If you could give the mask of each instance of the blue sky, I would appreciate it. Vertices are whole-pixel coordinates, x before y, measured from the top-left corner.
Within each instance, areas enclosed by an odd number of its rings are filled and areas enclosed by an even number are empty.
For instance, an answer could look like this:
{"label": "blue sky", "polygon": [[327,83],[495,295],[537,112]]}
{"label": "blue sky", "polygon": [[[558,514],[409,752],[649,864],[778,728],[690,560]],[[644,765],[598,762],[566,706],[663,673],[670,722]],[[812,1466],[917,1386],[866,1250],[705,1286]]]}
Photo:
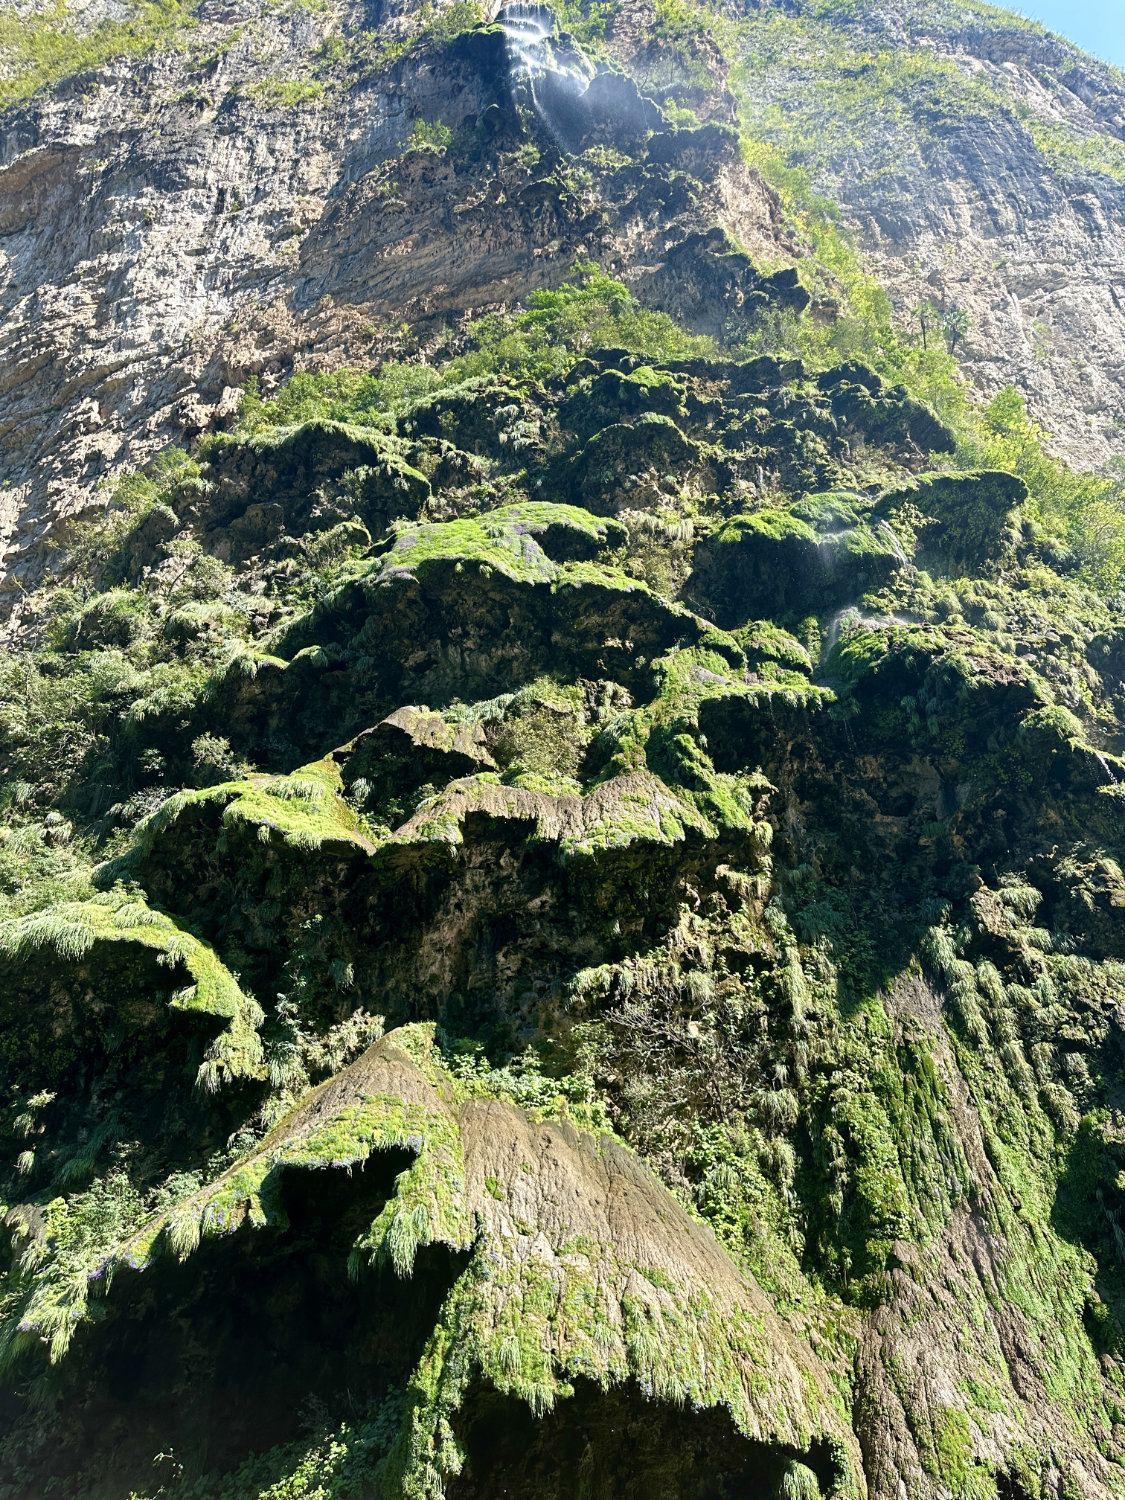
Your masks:
{"label": "blue sky", "polygon": [[1121,67],[1125,67],[1125,0],[1017,0],[1011,7],[1070,39],[1086,50]]}

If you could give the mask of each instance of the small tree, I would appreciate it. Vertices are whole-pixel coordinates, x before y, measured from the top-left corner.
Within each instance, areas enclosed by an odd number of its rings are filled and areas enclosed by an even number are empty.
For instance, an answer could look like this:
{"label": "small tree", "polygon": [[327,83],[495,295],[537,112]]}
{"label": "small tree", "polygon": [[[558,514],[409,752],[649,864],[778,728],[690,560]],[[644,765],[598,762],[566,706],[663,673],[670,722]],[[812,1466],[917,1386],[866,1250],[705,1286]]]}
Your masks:
{"label": "small tree", "polygon": [[957,345],[968,333],[970,322],[967,312],[957,304],[953,304],[941,314],[941,328],[949,354],[954,354]]}

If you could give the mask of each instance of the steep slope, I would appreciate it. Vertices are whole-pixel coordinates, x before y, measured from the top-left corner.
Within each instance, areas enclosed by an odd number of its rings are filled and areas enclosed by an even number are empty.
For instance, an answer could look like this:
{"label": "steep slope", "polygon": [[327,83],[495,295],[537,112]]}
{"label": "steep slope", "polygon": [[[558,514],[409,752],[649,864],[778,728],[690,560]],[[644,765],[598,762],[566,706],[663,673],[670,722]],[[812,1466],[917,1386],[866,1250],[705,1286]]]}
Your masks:
{"label": "steep slope", "polygon": [[[12,313],[59,346],[7,394],[28,531],[0,675],[0,1491],[1,1500],[363,1500],[774,1495],[789,1500],[1101,1500],[1121,1491],[1125,1466],[1125,1181],[1122,1122],[1125,913],[1125,519],[1114,489],[1051,458],[1015,390],[980,410],[948,357],[896,326],[877,284],[766,148],[736,137],[726,71],[742,21],[684,11],[575,11],[559,33],[544,12],[372,12],[329,46],[333,10],[201,16],[213,69],[240,68],[241,87],[187,139],[164,134],[193,105],[189,19],[177,10],[86,17],[84,38],[33,78],[106,51],[135,58],[69,83],[3,112],[46,196],[13,232],[12,280],[57,275],[71,223],[94,249],[110,213],[134,213],[158,154],[152,218],[89,270],[89,318],[126,362],[131,396],[74,321]],[[215,232],[172,233],[224,151],[270,149],[307,173],[320,132],[319,202],[286,267]],[[238,341],[252,364],[280,326],[316,368],[216,401],[212,377]],[[94,152],[144,98],[165,112],[121,136],[118,194],[77,191],[87,165],[47,166],[51,130]],[[96,391],[109,474],[129,451],[152,462],[91,494],[84,436],[62,424]],[[208,320],[166,347],[144,334],[144,318],[182,316],[193,242]],[[257,179],[232,217],[260,232],[294,178]],[[309,44],[292,69],[255,51],[287,26]]]}
{"label": "steep slope", "polygon": [[747,103],[744,123],[806,169],[815,188],[839,204],[905,319],[917,320],[928,302],[932,338],[941,341],[943,323],[968,371],[986,395],[1017,382],[1060,453],[1081,467],[1103,467],[1121,452],[1125,399],[1121,355],[1125,326],[1125,76],[1023,18],[973,0],[894,0],[871,7],[844,0],[796,0],[748,11],[731,46],[744,64],[738,78]]}
{"label": "steep slope", "polygon": [[[133,496],[43,599],[57,613],[46,652],[12,659],[5,724],[10,917],[1,932],[11,1240],[3,1342],[14,1386],[4,1472],[13,1497],[64,1480],[82,1496],[145,1491],[153,1453],[175,1454],[165,1493],[565,1494],[579,1454],[596,1493],[712,1495],[742,1487],[939,1495],[949,1491],[1104,1494],[1113,1489],[1118,1274],[1114,1249],[1118,961],[1120,672],[1113,614],[1032,518],[1027,486],[1012,474],[949,470],[952,436],[925,407],[857,363],[809,375],[797,362],[598,352],[547,376],[573,323],[669,345],[687,338],[596,276],[502,327],[499,349],[544,335],[518,375],[423,372],[431,394],[395,401],[379,377],[305,383],[303,423],[287,397]],[[307,1441],[276,1419],[309,1398]],[[612,1436],[622,1424],[648,1434],[641,1459]],[[667,1188],[720,1236],[695,1228]]]}
{"label": "steep slope", "polygon": [[[46,529],[93,501],[99,486],[170,441],[182,441],[231,418],[246,380],[374,358],[402,344],[404,324],[419,324],[426,338],[469,311],[513,302],[563,279],[577,258],[654,273],[673,247],[721,222],[749,249],[775,261],[787,243],[772,194],[741,161],[730,130],[674,138],[657,105],[603,65],[583,118],[562,124],[536,109],[529,80],[520,76],[521,39],[498,28],[457,33],[478,11],[446,19],[389,21],[379,30],[359,4],[230,7],[204,3],[190,19],[175,10],[142,63],[121,59],[5,109],[0,120],[0,212],[4,238],[0,335],[4,468],[0,526],[16,576],[35,577]],[[725,296],[742,299],[738,266],[727,263]],[[652,300],[668,302],[682,277],[670,274]],[[717,98],[717,121],[730,125],[733,105]],[[575,57],[559,65],[595,71],[594,63]],[[51,37],[60,24],[49,10],[42,30]]]}

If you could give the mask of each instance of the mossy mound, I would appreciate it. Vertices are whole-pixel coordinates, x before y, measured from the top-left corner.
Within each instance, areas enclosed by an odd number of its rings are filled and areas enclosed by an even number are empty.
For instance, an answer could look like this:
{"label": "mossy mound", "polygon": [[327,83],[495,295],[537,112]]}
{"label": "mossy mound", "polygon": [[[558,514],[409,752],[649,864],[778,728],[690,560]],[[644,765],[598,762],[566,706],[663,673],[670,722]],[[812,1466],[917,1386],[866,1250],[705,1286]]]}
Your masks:
{"label": "mossy mound", "polygon": [[488,697],[550,670],[560,676],[608,677],[644,694],[649,661],[679,639],[699,634],[696,617],[608,563],[571,560],[575,553],[600,552],[615,535],[611,525],[570,507],[531,503],[477,519],[400,530],[389,550],[273,639],[274,655],[234,657],[210,685],[204,719],[241,746],[272,739],[282,763],[325,752],[411,698],[438,705],[458,696]]}
{"label": "mossy mound", "polygon": [[[434,1330],[407,1385],[401,1432],[385,1461],[384,1484],[402,1494],[423,1494],[460,1471],[478,1439],[472,1422],[457,1421],[467,1398],[484,1386],[542,1412],[565,1407],[577,1378],[603,1391],[635,1380],[649,1400],[728,1410],[735,1429],[762,1451],[757,1462],[781,1475],[790,1452],[806,1457],[821,1471],[827,1494],[853,1492],[859,1452],[830,1399],[828,1378],[812,1351],[783,1331],[754,1282],[736,1271],[708,1231],[697,1226],[630,1152],[608,1137],[597,1138],[556,1120],[533,1120],[513,1106],[470,1096],[439,1066],[428,1028],[406,1028],[377,1043],[337,1077],[307,1097],[257,1147],[218,1178],[149,1221],[90,1272],[107,1278],[108,1295],[86,1357],[98,1360],[97,1342],[112,1343],[117,1302],[128,1299],[130,1279],[170,1254],[190,1264],[200,1245],[247,1233],[274,1237],[290,1228],[308,1174],[365,1172],[384,1153],[406,1153],[411,1164],[400,1172],[384,1205],[350,1248],[356,1274],[385,1262],[408,1287],[421,1251],[438,1244],[469,1255],[454,1272]],[[43,1286],[21,1312],[26,1338],[64,1315],[61,1286],[48,1306]],[[126,1480],[128,1455],[90,1454],[106,1476]],[[64,1317],[75,1328],[86,1311],[77,1285]],[[66,1341],[56,1340],[55,1359],[66,1355]]]}
{"label": "mossy mound", "polygon": [[[6,1067],[12,1079],[24,1069],[27,1056],[35,1058],[37,1087],[63,1084],[81,1061],[116,1051],[125,1041],[136,1055],[159,1053],[162,1043],[173,1045],[176,1029],[168,1021],[177,1014],[199,1021],[204,1035],[211,1030],[199,1069],[201,1081],[212,1090],[226,1079],[262,1076],[262,1053],[257,1031],[263,1015],[210,948],[165,915],[132,896],[115,891],[86,902],[63,903],[25,917],[12,919],[0,927],[0,960],[4,973]],[[168,972],[164,983],[159,983],[160,968]]]}
{"label": "mossy mound", "polygon": [[222,436],[212,440],[199,479],[183,486],[176,499],[180,520],[206,534],[210,551],[223,561],[241,562],[285,539],[320,533],[348,521],[365,527],[373,537],[382,536],[393,520],[418,516],[431,492],[426,475],[408,461],[402,443],[369,428],[319,419],[292,428],[239,440]]}
{"label": "mossy mound", "polygon": [[[650,274],[645,283],[646,292],[696,331],[720,335],[732,314],[745,320],[774,306],[804,312],[812,299],[792,268],[765,276],[721,227],[692,234],[672,247],[662,267]],[[705,144],[721,153],[729,144],[729,138],[713,125],[708,132],[684,132],[658,141],[649,151],[654,160],[668,160],[684,152],[696,152]]]}
{"label": "mossy mound", "polygon": [[889,526],[864,524],[845,496],[813,496],[788,510],[770,509],[735,517],[714,532],[695,552],[696,569],[686,586],[687,594],[725,629],[740,627],[749,619],[777,615],[796,618],[858,601],[866,592],[880,588],[907,561],[901,543]]}
{"label": "mossy mound", "polygon": [[904,387],[886,388],[880,376],[869,368],[853,361],[818,376],[817,385],[829,398],[833,415],[847,428],[878,444],[912,443],[921,451],[952,453],[956,450],[956,438],[947,426],[922,404],[910,399]]}
{"label": "mossy mound", "polygon": [[892,491],[880,497],[875,513],[893,516],[906,503],[922,512],[920,524],[923,538],[918,562],[934,571],[968,572],[995,562],[1012,553],[1019,538],[1020,508],[1028,497],[1027,485],[1011,473],[923,474],[911,487]]}
{"label": "mossy mound", "polygon": [[[405,1017],[436,1014],[448,1024],[534,1029],[559,998],[561,982],[579,963],[596,963],[652,941],[672,921],[683,888],[712,888],[718,867],[736,854],[746,863],[760,831],[745,800],[698,782],[703,796],[677,794],[645,769],[599,778],[586,793],[542,790],[550,781],[538,774],[519,778],[532,784],[502,785],[494,773],[449,781],[394,828],[369,824],[340,798],[340,769],[331,760],[284,777],[260,778],[179,795],[141,826],[136,847],[98,872],[102,883],[129,878],[232,954],[260,993],[286,984],[290,956],[309,946],[307,913],[317,910],[312,946],[321,977],[304,979],[306,1009],[332,1013],[345,975],[349,1002]],[[401,750],[392,745],[389,764],[377,769],[369,747],[364,768],[375,783],[401,762]],[[407,953],[426,954],[424,989],[411,979]],[[617,904],[626,889],[638,892],[635,914],[623,922]],[[396,788],[401,813],[410,807],[409,782]],[[185,866],[197,872],[191,890],[182,885]]]}
{"label": "mossy mound", "polygon": [[596,375],[583,377],[575,386],[568,381],[567,397],[558,410],[560,422],[586,440],[605,427],[639,415],[661,415],[673,418],[687,416],[684,383],[675,376],[641,365],[630,370],[608,369]]}
{"label": "mossy mound", "polygon": [[693,479],[705,489],[709,488],[709,462],[713,456],[683,433],[670,416],[647,411],[630,422],[603,426],[572,461],[565,482],[577,502],[597,513],[611,513],[627,504],[640,476],[648,472],[673,473],[681,484]]}

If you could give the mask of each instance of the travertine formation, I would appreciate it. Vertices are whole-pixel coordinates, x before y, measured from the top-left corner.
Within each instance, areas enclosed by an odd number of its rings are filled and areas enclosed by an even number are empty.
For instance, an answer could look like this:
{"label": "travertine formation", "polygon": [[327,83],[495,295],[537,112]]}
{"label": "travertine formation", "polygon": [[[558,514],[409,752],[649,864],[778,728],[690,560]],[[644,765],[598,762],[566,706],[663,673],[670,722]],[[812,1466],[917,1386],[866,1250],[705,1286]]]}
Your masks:
{"label": "travertine formation", "polygon": [[[1110,1500],[1125,1464],[1125,824],[1125,526],[1111,487],[1053,461],[1014,392],[979,416],[943,358],[909,340],[799,182],[738,127],[771,87],[790,100],[793,156],[801,151],[792,48],[901,24],[842,3],[723,14],[674,5],[508,11],[310,8],[139,12],[71,17],[96,65],[7,106],[7,304],[14,353],[0,371],[11,524],[0,724],[0,1500],[494,1500],[734,1500]],[[896,231],[898,277],[934,200],[923,190]],[[923,102],[964,63],[923,70],[896,39]],[[774,38],[774,79],[738,71]],[[977,6],[979,50],[1007,33]],[[961,340],[937,289],[928,317]],[[1040,402],[1070,401],[1055,364]],[[969,25],[954,4],[916,22]],[[837,61],[838,119],[856,103]]]}

